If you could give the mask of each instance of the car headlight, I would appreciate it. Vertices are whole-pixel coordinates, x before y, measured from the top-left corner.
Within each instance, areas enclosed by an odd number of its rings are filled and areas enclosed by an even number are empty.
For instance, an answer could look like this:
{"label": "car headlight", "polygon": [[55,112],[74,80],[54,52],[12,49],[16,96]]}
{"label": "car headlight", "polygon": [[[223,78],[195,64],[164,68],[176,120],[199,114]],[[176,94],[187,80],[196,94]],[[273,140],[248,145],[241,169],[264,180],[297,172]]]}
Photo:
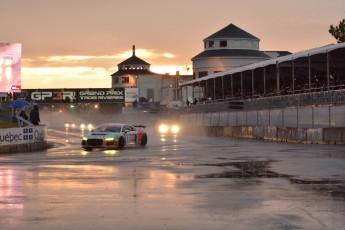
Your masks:
{"label": "car headlight", "polygon": [[180,131],[180,127],[177,125],[173,125],[171,128],[171,132],[175,134],[179,132]]}
{"label": "car headlight", "polygon": [[169,129],[167,125],[163,124],[162,123],[159,127],[159,132],[162,133],[167,133]]}
{"label": "car headlight", "polygon": [[112,137],[108,137],[110,138],[106,138],[106,141],[112,141],[116,138]]}
{"label": "car headlight", "polygon": [[84,130],[85,128],[85,124],[81,124],[80,127],[80,129]]}
{"label": "car headlight", "polygon": [[91,130],[92,130],[93,126],[92,124],[88,124],[88,129]]}
{"label": "car headlight", "polygon": [[83,137],[82,140],[86,141],[87,139],[87,137]]}

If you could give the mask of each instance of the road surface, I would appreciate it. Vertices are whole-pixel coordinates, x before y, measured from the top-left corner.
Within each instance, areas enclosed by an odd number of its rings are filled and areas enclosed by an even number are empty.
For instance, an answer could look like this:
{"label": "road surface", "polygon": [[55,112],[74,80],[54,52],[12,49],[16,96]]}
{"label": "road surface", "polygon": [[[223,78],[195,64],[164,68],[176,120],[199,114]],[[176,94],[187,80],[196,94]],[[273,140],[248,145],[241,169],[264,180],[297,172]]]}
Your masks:
{"label": "road surface", "polygon": [[0,155],[0,230],[25,229],[29,230],[106,229],[169,229],[173,230],[184,229],[335,229],[345,229],[345,153],[344,146],[330,145],[307,145],[231,139],[225,138],[188,136],[164,137],[149,132],[149,142],[146,148],[131,148],[121,151],[95,150],[91,152],[83,151],[80,147],[80,132],[48,129],[48,138],[51,148],[41,152]]}

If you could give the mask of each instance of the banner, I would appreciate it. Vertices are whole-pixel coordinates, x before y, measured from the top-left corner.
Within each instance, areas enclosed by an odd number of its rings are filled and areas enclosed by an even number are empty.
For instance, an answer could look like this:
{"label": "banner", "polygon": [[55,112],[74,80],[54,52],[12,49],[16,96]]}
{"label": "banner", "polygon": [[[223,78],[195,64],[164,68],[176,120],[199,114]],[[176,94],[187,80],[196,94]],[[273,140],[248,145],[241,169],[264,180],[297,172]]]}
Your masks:
{"label": "banner", "polygon": [[0,92],[20,92],[21,90],[21,43],[0,43]]}
{"label": "banner", "polygon": [[22,98],[30,102],[41,103],[83,103],[98,102],[102,103],[103,102],[122,103],[125,101],[125,97],[124,88],[99,88],[83,89],[77,88],[79,89],[38,89],[40,90],[32,89],[22,89],[21,95],[17,95],[17,97]]}
{"label": "banner", "polygon": [[3,145],[12,145],[21,144],[32,143],[36,142],[47,141],[46,132],[46,126],[42,125],[38,125],[40,126],[31,126],[18,128],[0,129],[0,146]]}
{"label": "banner", "polygon": [[125,102],[134,102],[136,99],[138,102],[139,98],[139,92],[138,88],[125,88]]}

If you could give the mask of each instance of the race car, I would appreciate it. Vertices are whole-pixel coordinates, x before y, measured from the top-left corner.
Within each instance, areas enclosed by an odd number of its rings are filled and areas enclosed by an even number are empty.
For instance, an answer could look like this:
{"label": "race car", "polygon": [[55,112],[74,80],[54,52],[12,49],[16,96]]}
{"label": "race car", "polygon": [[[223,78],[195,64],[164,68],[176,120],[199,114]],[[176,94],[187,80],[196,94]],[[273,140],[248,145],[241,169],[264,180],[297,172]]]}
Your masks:
{"label": "race car", "polygon": [[87,133],[83,137],[81,143],[82,147],[87,151],[92,151],[93,148],[119,149],[123,149],[128,146],[146,146],[148,140],[146,132],[144,130],[147,126],[139,125],[132,125],[120,123],[106,123]]}

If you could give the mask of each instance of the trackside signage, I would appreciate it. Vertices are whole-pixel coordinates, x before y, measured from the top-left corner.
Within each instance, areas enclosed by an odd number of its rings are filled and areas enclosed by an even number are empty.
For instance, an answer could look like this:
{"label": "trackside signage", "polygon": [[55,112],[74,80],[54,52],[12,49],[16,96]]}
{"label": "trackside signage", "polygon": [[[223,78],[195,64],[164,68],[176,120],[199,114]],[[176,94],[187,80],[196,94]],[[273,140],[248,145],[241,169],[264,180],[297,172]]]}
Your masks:
{"label": "trackside signage", "polygon": [[74,102],[78,103],[99,102],[115,102],[120,103],[125,101],[125,93],[124,88],[91,88],[89,89],[41,89],[37,90],[29,89],[22,89],[21,97],[25,97],[27,101],[34,101],[38,103],[67,103]]}
{"label": "trackside signage", "polygon": [[47,141],[46,134],[46,126],[34,126],[30,127],[15,128],[7,129],[0,129],[0,146],[7,145],[11,145],[22,144],[38,142]]}

